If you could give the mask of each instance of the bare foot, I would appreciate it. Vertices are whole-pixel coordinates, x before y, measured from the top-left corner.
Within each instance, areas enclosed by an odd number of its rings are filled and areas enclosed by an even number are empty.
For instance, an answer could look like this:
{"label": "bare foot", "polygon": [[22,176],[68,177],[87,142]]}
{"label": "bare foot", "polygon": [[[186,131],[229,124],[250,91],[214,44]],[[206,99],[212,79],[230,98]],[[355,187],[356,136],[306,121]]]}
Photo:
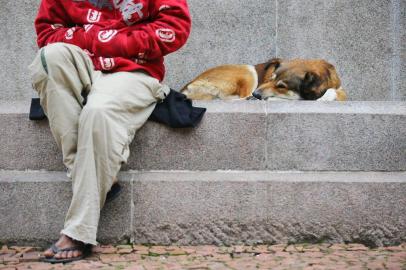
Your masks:
{"label": "bare foot", "polygon": [[56,259],[65,259],[74,258],[78,257],[82,255],[83,243],[78,241],[76,241],[62,234],[60,238],[55,244],[56,247],[60,249],[73,248],[77,247],[78,249],[79,250],[69,251],[61,251],[55,254],[51,248],[45,251],[44,254],[45,257],[50,258],[54,257]]}

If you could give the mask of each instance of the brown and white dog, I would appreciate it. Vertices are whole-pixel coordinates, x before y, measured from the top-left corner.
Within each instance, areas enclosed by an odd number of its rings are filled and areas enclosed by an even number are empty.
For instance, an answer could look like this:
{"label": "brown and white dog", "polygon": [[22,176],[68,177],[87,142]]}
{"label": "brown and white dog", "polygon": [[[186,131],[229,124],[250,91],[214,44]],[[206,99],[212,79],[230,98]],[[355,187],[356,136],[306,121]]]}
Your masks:
{"label": "brown and white dog", "polygon": [[253,96],[258,99],[297,99],[327,101],[344,101],[348,97],[341,86],[341,82],[334,66],[324,60],[306,60],[302,59],[286,60],[276,58],[267,62],[253,66],[249,65],[223,65],[208,70],[201,74],[183,88],[181,92],[191,99],[197,100],[228,99],[249,99]]}

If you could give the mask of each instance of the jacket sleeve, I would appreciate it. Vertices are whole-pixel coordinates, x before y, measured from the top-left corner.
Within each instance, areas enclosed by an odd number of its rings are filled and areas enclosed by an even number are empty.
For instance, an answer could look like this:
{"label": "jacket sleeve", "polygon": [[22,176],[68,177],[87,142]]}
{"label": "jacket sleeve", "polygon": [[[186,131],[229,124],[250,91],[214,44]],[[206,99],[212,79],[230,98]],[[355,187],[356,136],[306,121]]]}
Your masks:
{"label": "jacket sleeve", "polygon": [[79,46],[83,49],[88,49],[91,45],[90,40],[87,42],[85,30],[84,28],[76,26],[72,23],[60,0],[42,0],[40,6],[38,14],[35,21],[35,26],[37,34],[37,43],[40,48],[52,43],[61,42],[68,43]]}
{"label": "jacket sleeve", "polygon": [[147,60],[159,58],[177,50],[185,44],[190,33],[191,25],[190,15],[186,0],[151,0],[149,9],[150,15],[149,20],[130,26],[118,31],[116,35],[107,43],[100,41],[100,36],[103,31],[99,32],[99,37],[94,37],[92,50],[95,54],[104,56],[113,57],[138,58]]}

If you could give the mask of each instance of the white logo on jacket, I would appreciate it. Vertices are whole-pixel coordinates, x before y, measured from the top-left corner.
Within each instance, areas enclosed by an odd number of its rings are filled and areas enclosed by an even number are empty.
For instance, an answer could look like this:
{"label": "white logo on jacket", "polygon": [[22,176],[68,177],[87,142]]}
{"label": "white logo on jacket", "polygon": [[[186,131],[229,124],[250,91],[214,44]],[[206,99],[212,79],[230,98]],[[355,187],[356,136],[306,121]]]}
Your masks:
{"label": "white logo on jacket", "polygon": [[87,24],[83,25],[83,27],[85,31],[86,32],[87,32],[95,25],[91,24]]}
{"label": "white logo on jacket", "polygon": [[[134,3],[133,0],[113,0],[114,6],[114,7],[119,9],[122,14],[122,16],[127,25],[131,25],[142,19],[144,15],[142,11],[143,7],[144,7],[142,3]],[[138,19],[133,17],[134,14],[137,14],[139,18]]]}
{"label": "white logo on jacket", "polygon": [[117,33],[117,30],[104,30],[99,32],[98,37],[99,41],[105,43],[109,42]]}
{"label": "white logo on jacket", "polygon": [[103,14],[99,11],[91,9],[88,10],[87,21],[91,23],[99,22],[101,17],[101,14]]}
{"label": "white logo on jacket", "polygon": [[156,30],[156,35],[164,42],[171,42],[175,41],[176,37],[175,31],[171,29],[167,29],[161,28]]}
{"label": "white logo on jacket", "polygon": [[65,35],[65,39],[69,40],[73,39],[74,33],[76,31],[76,27],[71,27],[73,28],[69,28],[66,32]]}
{"label": "white logo on jacket", "polygon": [[103,70],[110,70],[114,68],[115,64],[115,62],[113,58],[107,58],[99,57],[100,62]]}

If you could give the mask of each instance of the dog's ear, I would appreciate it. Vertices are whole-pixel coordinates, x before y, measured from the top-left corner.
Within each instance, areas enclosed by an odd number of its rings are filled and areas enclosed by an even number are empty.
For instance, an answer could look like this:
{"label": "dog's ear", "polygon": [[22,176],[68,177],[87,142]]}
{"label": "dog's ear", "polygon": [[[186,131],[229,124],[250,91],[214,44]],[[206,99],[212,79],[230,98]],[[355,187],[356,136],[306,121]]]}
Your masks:
{"label": "dog's ear", "polygon": [[300,86],[300,93],[299,93],[302,98],[306,100],[314,100],[320,97],[321,95],[317,89],[320,84],[320,78],[316,73],[312,72],[307,72],[304,77],[302,82]]}
{"label": "dog's ear", "polygon": [[306,73],[303,80],[302,85],[302,89],[310,89],[315,86],[320,82],[320,78],[319,77],[316,73],[312,72],[306,72]]}
{"label": "dog's ear", "polygon": [[280,65],[282,61],[282,59],[278,58],[274,58],[270,60],[266,63],[265,67],[265,71],[269,71],[267,70],[272,69],[274,71],[279,68]]}

